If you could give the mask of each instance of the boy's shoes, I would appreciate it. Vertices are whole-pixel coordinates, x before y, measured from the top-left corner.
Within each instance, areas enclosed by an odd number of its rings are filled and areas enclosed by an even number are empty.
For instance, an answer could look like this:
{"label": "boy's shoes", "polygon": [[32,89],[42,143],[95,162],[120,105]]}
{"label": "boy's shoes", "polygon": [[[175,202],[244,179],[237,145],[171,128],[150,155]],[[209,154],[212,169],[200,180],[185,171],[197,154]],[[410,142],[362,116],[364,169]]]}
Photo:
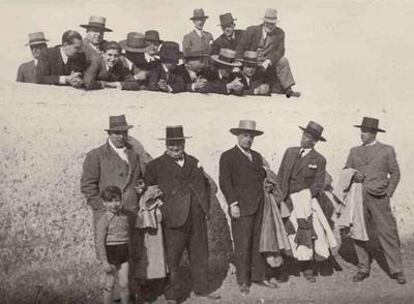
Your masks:
{"label": "boy's shoes", "polygon": [[405,278],[403,273],[401,272],[397,273],[396,273],[391,276],[392,278],[396,280],[398,284],[405,284],[407,283],[406,278]]}
{"label": "boy's shoes", "polygon": [[365,272],[362,272],[360,271],[358,272],[354,275],[352,280],[354,281],[352,282],[360,282],[369,277],[369,273]]}

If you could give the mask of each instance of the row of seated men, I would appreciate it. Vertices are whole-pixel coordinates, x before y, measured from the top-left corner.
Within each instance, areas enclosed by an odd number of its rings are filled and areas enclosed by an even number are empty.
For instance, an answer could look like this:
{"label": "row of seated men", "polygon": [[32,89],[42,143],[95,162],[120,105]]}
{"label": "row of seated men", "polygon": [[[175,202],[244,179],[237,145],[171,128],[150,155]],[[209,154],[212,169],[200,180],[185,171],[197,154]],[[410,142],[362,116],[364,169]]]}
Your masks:
{"label": "row of seated men", "polygon": [[49,48],[43,32],[29,33],[29,43],[34,60],[19,66],[17,81],[57,85],[68,85],[89,90],[108,88],[115,88],[127,90],[148,90],[175,93],[187,91],[192,92],[243,95],[270,95],[274,93],[284,94],[288,97],[299,97],[301,93],[293,90],[295,84],[288,61],[284,56],[285,51],[283,30],[276,26],[277,18],[277,11],[273,9],[266,9],[262,24],[250,27],[245,30],[235,30],[235,20],[230,12],[219,16],[220,25],[224,33],[214,41],[212,34],[203,29],[208,18],[202,9],[195,9],[191,18],[195,29],[183,37],[181,53],[179,44],[173,41],[162,41],[157,30],[148,30],[143,34],[136,32],[128,33],[126,39],[119,42],[104,40],[104,33],[113,31],[106,27],[106,17],[91,16],[87,24],[79,25],[86,29],[86,37],[82,38],[79,32],[72,30],[66,31],[62,36],[62,44]]}

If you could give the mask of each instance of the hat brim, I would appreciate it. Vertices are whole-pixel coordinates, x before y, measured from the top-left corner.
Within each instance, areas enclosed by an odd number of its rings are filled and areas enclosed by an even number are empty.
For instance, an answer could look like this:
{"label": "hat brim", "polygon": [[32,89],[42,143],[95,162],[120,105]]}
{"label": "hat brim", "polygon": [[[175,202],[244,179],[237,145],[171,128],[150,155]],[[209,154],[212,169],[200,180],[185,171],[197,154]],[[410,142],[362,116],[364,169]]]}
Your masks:
{"label": "hat brim", "polygon": [[84,24],[79,26],[86,29],[93,28],[95,28],[100,29],[105,32],[113,32],[113,30],[108,28],[102,27],[104,28],[96,27],[98,26],[93,26],[86,24],[86,25]]}
{"label": "hat brim", "polygon": [[129,125],[125,126],[121,126],[107,129],[103,129],[107,132],[110,131],[126,131],[134,127],[132,126],[134,125]]}
{"label": "hat brim", "polygon": [[163,43],[164,41],[163,40],[151,39],[145,39],[146,42],[152,42]]}
{"label": "hat brim", "polygon": [[242,63],[242,64],[247,63],[245,64],[259,65],[259,63],[260,62],[256,61],[242,60],[244,59],[240,60]]}
{"label": "hat brim", "polygon": [[119,44],[121,47],[123,49],[129,52],[139,53],[143,53],[147,50],[148,50],[150,46],[148,45],[142,48],[137,48],[129,47],[127,44],[127,40],[123,40],[119,42]]}
{"label": "hat brim", "polygon": [[317,140],[320,141],[325,142],[327,141],[323,136],[310,133],[309,130],[303,127],[299,126],[299,127],[301,130],[310,134]]}
{"label": "hat brim", "polygon": [[263,18],[263,20],[262,18],[263,22],[275,24],[277,23],[277,19],[273,19]]}
{"label": "hat brim", "polygon": [[264,134],[264,132],[257,130],[248,129],[238,128],[231,128],[229,131],[234,135],[238,135],[243,132],[247,132],[252,134],[254,136],[259,136],[263,134]]}
{"label": "hat brim", "polygon": [[382,129],[378,128],[366,127],[367,126],[358,125],[354,125],[354,127],[362,129],[362,128],[369,129],[375,132],[380,132],[385,133],[386,131]]}
{"label": "hat brim", "polygon": [[234,20],[221,24],[216,25],[219,26],[224,26],[229,25],[235,21],[237,21],[237,19],[232,19]]}
{"label": "hat brim", "polygon": [[238,61],[231,63],[223,61],[219,59],[219,55],[214,55],[210,56],[212,60],[218,63],[228,66],[236,67],[240,67],[242,64],[242,63]]}
{"label": "hat brim", "polygon": [[209,16],[202,16],[198,17],[191,17],[190,20],[193,20],[204,19],[204,20],[209,18]]}
{"label": "hat brim", "polygon": [[159,140],[182,140],[192,138],[191,136],[186,136],[182,137],[178,137],[164,138],[156,138]]}
{"label": "hat brim", "polygon": [[46,39],[45,40],[41,40],[33,42],[28,42],[30,43],[25,44],[25,46],[37,45],[41,44],[45,44],[50,40]]}

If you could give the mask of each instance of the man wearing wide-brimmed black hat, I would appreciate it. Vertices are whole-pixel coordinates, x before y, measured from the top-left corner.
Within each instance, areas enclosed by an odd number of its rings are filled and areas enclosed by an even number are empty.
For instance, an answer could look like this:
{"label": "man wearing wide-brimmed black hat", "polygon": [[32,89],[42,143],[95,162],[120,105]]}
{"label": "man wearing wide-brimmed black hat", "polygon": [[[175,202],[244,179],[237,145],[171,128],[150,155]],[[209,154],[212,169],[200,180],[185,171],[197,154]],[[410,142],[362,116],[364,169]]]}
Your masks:
{"label": "man wearing wide-brimmed black hat", "polygon": [[104,32],[112,32],[112,30],[106,27],[106,18],[99,16],[90,16],[88,24],[83,24],[79,26],[86,29],[86,35],[83,41],[83,51],[85,54],[87,61],[92,61],[93,57],[98,57],[102,52],[101,46],[104,40]]}
{"label": "man wearing wide-brimmed black hat", "polygon": [[179,47],[178,43],[171,41],[165,41],[162,45],[159,54],[161,64],[151,71],[149,75],[148,88],[153,91],[160,91],[168,93],[176,93],[185,91],[185,84],[181,76],[176,73],[176,68],[179,61],[180,54]]}
{"label": "man wearing wide-brimmed black hat", "polygon": [[235,21],[238,19],[233,18],[232,13],[226,13],[219,16],[220,22],[219,26],[222,28],[223,33],[218,38],[213,41],[211,48],[212,50],[210,54],[215,55],[219,54],[220,49],[224,48],[227,49],[235,50],[238,43],[242,35],[243,30],[235,30]]}
{"label": "man wearing wide-brimmed black hat", "polygon": [[204,25],[206,21],[209,17],[205,15],[203,8],[199,8],[193,10],[193,15],[190,19],[194,22],[194,30],[184,36],[182,44],[184,54],[185,52],[196,50],[200,50],[207,54],[211,54],[211,44],[213,41],[213,37],[211,33],[204,30]]}
{"label": "man wearing wide-brimmed black hat", "polygon": [[191,92],[208,93],[208,80],[207,80],[209,72],[205,65],[205,58],[209,56],[201,50],[199,51],[188,51],[184,53],[184,64],[177,66],[177,74],[181,76],[185,83],[186,87],[186,91]]}
{"label": "man wearing wide-brimmed black hat", "polygon": [[[381,143],[376,140],[377,133],[385,131],[379,127],[379,119],[368,117],[364,117],[362,123],[354,126],[361,129],[361,137],[362,145],[352,148],[350,151],[345,167],[357,170],[353,178],[353,182],[358,183],[362,183],[363,191],[364,218],[368,229],[374,229],[376,230],[368,235],[377,235],[380,244],[384,253],[391,277],[396,280],[398,284],[405,284],[406,280],[403,274],[403,268],[398,234],[396,222],[390,206],[390,199],[394,193],[400,180],[400,172],[394,148],[392,146]],[[358,258],[358,271],[353,278],[353,282],[359,282],[369,277],[371,259],[369,250],[370,248],[369,243],[365,241],[354,240],[355,248]]]}
{"label": "man wearing wide-brimmed black hat", "polygon": [[16,80],[17,82],[36,83],[36,73],[35,68],[37,65],[41,50],[46,49],[48,40],[45,37],[43,32],[35,32],[28,35],[29,40],[26,46],[29,46],[32,54],[33,60],[24,63],[19,66]]}
{"label": "man wearing wide-brimmed black hat", "polygon": [[166,126],[166,137],[161,139],[166,141],[166,152],[161,156],[148,163],[145,173],[145,185],[158,185],[164,194],[164,204],[161,208],[163,219],[164,240],[166,252],[166,258],[169,271],[169,284],[165,292],[167,303],[176,303],[180,295],[179,265],[183,253],[186,248],[189,254],[192,284],[195,295],[205,297],[218,299],[216,295],[209,294],[208,283],[208,245],[206,219],[210,213],[209,183],[198,160],[185,152],[185,140],[190,137],[184,137],[183,126]]}
{"label": "man wearing wide-brimmed black hat", "polygon": [[263,134],[263,132],[256,129],[256,122],[251,120],[240,120],[238,127],[230,128],[230,132],[237,137],[237,144],[232,148],[224,152],[220,157],[219,170],[219,185],[228,205],[231,222],[234,245],[234,251],[237,281],[240,291],[244,296],[249,293],[251,283],[253,282],[265,287],[276,288],[277,286],[266,279],[266,271],[267,265],[263,256],[259,251],[260,236],[261,232],[263,211],[264,198],[263,183],[267,174],[263,166],[263,161],[262,156],[251,148],[255,137]]}
{"label": "man wearing wide-brimmed black hat", "polygon": [[[306,279],[313,283],[317,281],[314,275],[316,266],[315,261],[323,261],[329,259],[331,249],[335,254],[337,245],[330,227],[324,227],[325,233],[318,234],[313,223],[322,218],[322,222],[327,223],[326,218],[323,214],[313,214],[311,204],[317,205],[324,188],[326,172],[326,158],[314,149],[315,145],[320,141],[325,142],[326,140],[322,135],[324,128],[319,124],[311,120],[306,127],[299,127],[303,131],[300,146],[288,148],[284,154],[278,172],[276,182],[279,188],[278,191],[282,217],[286,218],[285,225],[291,244],[293,255],[303,270],[303,274]],[[311,203],[314,198],[317,202]],[[315,239],[318,240],[316,244]]]}

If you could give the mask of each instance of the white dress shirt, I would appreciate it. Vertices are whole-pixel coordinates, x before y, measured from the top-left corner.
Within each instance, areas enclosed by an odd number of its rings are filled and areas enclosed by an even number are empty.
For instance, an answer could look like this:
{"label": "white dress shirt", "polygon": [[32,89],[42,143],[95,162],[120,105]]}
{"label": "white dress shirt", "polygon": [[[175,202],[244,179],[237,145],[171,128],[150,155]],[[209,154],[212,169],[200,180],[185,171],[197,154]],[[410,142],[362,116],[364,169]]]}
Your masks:
{"label": "white dress shirt", "polygon": [[[62,59],[63,63],[66,65],[68,61],[69,58],[68,57],[63,50],[63,47],[60,48],[60,52]],[[59,77],[59,84],[64,84],[62,85],[66,84],[66,77],[67,76],[63,75]]]}
{"label": "white dress shirt", "polygon": [[301,159],[302,158],[308,154],[312,149],[313,148],[301,148],[299,154],[301,155]]}
{"label": "white dress shirt", "polygon": [[128,158],[126,153],[126,149],[125,147],[121,148],[117,148],[112,142],[110,138],[109,141],[108,139],[109,144],[113,150],[117,153],[120,158],[127,163],[129,163]]}
{"label": "white dress shirt", "polygon": [[241,151],[250,161],[251,162],[253,162],[253,159],[252,154],[250,150],[246,150],[241,147],[237,144],[237,146]]}

